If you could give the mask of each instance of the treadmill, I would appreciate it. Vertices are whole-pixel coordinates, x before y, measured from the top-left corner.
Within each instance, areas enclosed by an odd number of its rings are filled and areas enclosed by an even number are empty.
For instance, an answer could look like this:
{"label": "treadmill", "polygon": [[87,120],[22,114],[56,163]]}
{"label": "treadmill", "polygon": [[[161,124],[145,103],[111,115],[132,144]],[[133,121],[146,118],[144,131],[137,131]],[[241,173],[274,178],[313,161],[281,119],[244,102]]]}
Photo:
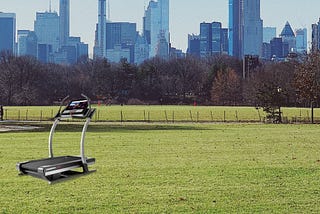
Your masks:
{"label": "treadmill", "polygon": [[[70,101],[68,105],[61,111],[62,107],[69,96],[65,97],[62,101],[58,112],[54,119],[54,122],[51,129],[49,137],[49,158],[34,160],[23,162],[17,163],[16,167],[20,174],[21,175],[29,175],[45,180],[50,184],[79,176],[88,174],[97,171],[95,170],[89,170],[88,166],[95,163],[95,158],[89,158],[85,156],[84,145],[87,128],[95,112],[95,109],[91,107],[90,99],[86,96],[82,94],[84,99]],[[80,144],[80,156],[60,156],[56,157],[53,155],[53,151],[52,142],[54,133],[57,125],[63,119],[79,119],[85,120],[84,126],[83,126]]]}

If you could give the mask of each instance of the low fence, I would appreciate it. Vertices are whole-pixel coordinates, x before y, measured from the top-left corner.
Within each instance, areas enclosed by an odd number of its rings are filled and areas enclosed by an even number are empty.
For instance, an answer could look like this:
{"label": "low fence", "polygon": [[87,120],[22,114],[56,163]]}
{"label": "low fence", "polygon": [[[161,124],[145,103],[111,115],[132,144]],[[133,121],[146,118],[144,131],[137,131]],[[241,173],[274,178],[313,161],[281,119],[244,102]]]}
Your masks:
{"label": "low fence", "polygon": [[[225,108],[221,107],[213,108],[205,107],[197,109],[198,108],[183,108],[179,109],[179,107],[172,109],[150,108],[146,110],[140,108],[138,109],[132,109],[129,107],[122,109],[118,108],[98,108],[92,120],[95,122],[162,122],[166,123],[185,122],[196,122],[200,123],[209,122],[224,122],[228,123],[233,122],[267,122],[264,113],[260,111],[258,111],[251,107],[242,108],[242,107],[237,108],[227,107]],[[4,120],[21,121],[52,121],[58,109],[54,107],[45,107],[29,108],[25,107],[21,109],[17,108],[9,108],[11,107],[5,109],[3,118]],[[311,115],[307,109],[299,110],[295,109],[295,112],[298,112],[298,116],[289,116],[294,113],[283,113],[282,122],[285,123],[311,123]],[[314,123],[320,123],[320,117],[314,117]]]}

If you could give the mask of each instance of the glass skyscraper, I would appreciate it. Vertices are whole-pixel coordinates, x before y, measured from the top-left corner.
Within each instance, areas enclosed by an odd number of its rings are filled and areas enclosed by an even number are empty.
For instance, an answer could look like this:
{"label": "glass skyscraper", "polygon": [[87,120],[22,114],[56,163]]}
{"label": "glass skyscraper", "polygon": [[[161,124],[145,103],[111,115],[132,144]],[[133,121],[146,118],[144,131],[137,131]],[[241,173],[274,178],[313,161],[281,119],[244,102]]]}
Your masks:
{"label": "glass skyscraper", "polygon": [[[137,37],[136,23],[120,22],[109,22],[106,24],[107,38],[106,44],[107,46],[107,59],[114,62],[118,62],[122,59],[121,58],[117,58],[117,56],[124,58],[126,58],[130,63],[134,63],[134,51],[135,51],[134,47]],[[129,57],[125,57],[123,56],[127,56],[128,51],[129,53]],[[121,54],[124,53],[126,54]]]}
{"label": "glass skyscraper", "polygon": [[189,33],[188,38],[188,47],[187,54],[192,56],[200,58],[200,35],[196,35],[192,34],[191,36]]}
{"label": "glass skyscraper", "polygon": [[97,27],[95,44],[94,51],[94,57],[102,58],[106,58],[107,56],[107,51],[106,40],[107,36],[106,33],[107,13],[107,8],[106,4],[107,4],[106,0],[98,0],[98,22]]}
{"label": "glass skyscraper", "polygon": [[212,24],[210,23],[201,23],[200,26],[200,57],[203,58],[207,58],[205,57],[211,56],[212,46]]}
{"label": "glass skyscraper", "polygon": [[169,0],[158,0],[157,2],[153,0],[149,2],[149,6],[145,12],[144,23],[143,25],[144,29],[144,35],[147,41],[150,46],[150,51],[149,56],[152,57],[158,56],[165,59],[169,59],[169,46],[170,42],[169,33]]}
{"label": "glass skyscraper", "polygon": [[0,11],[0,52],[4,51],[9,52],[13,54],[15,53],[16,32],[16,15],[13,13],[1,13]]}
{"label": "glass skyscraper", "polygon": [[295,31],[296,39],[296,44],[297,52],[300,53],[307,53],[308,44],[307,43],[307,29],[305,28],[303,29],[298,29]]}
{"label": "glass skyscraper", "polygon": [[244,10],[243,17],[244,21],[244,25],[243,34],[244,32],[243,41],[243,54],[246,55],[254,55],[261,56],[262,54],[263,32],[263,22],[260,15],[260,0],[243,0],[244,4],[243,9]]}
{"label": "glass skyscraper", "polygon": [[65,46],[67,46],[68,40],[70,35],[69,31],[70,27],[70,0],[60,0],[60,5],[59,3],[60,9],[59,8],[60,22],[60,47]]}
{"label": "glass skyscraper", "polygon": [[229,55],[232,56],[239,58],[242,58],[243,53],[242,51],[243,45],[242,47],[243,41],[243,0],[229,0]]}
{"label": "glass skyscraper", "polygon": [[60,44],[60,37],[59,24],[60,20],[58,14],[55,12],[46,12],[42,13],[38,12],[36,14],[36,20],[34,24],[34,29],[38,39],[38,44],[46,44],[51,46],[53,52],[57,52],[59,50]]}
{"label": "glass skyscraper", "polygon": [[203,58],[215,55],[220,55],[226,52],[227,54],[228,42],[228,29],[223,29],[222,27],[222,23],[218,22],[207,23],[204,22],[200,24],[200,33],[199,37],[200,39],[200,52],[199,54],[201,58]]}
{"label": "glass skyscraper", "polygon": [[210,25],[212,25],[212,41],[211,39],[212,44],[211,45],[212,49],[211,51],[212,55],[217,55],[221,54],[222,50],[222,43],[221,45],[222,37],[221,39],[222,31],[222,24],[219,22],[214,22]]}
{"label": "glass skyscraper", "polygon": [[263,22],[260,17],[260,0],[229,0],[229,54],[238,58],[241,59],[246,55],[256,55],[261,56],[262,52],[263,30]]}
{"label": "glass skyscraper", "polygon": [[106,24],[107,38],[107,49],[113,49],[115,45],[120,45],[125,44],[130,45],[134,45],[137,36],[136,23],[122,22],[110,22]]}
{"label": "glass skyscraper", "polygon": [[288,44],[289,46],[289,50],[288,48],[289,53],[292,52],[296,53],[296,38],[293,30],[292,29],[291,24],[290,26],[289,22],[286,22],[285,26],[282,31],[280,35],[280,38],[281,36],[283,42]]}
{"label": "glass skyscraper", "polygon": [[37,57],[37,37],[34,31],[24,30],[18,30],[18,51],[17,49],[18,56],[25,56],[25,55]]}
{"label": "glass skyscraper", "polygon": [[263,42],[266,43],[270,43],[270,42],[273,38],[277,37],[276,32],[277,29],[274,27],[264,27],[263,30]]}
{"label": "glass skyscraper", "polygon": [[320,18],[318,22],[319,23],[312,24],[312,45],[311,50],[314,52],[316,52],[320,50]]}

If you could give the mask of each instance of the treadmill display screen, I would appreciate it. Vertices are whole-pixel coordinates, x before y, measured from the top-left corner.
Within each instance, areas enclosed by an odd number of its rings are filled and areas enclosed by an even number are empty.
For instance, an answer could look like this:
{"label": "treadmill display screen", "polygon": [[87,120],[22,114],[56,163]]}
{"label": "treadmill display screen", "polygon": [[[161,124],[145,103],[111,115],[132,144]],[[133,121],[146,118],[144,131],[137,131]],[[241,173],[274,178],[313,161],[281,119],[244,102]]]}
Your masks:
{"label": "treadmill display screen", "polygon": [[85,116],[88,111],[88,101],[86,100],[81,100],[77,101],[71,101],[67,107],[63,110],[62,115],[62,116],[67,117],[85,117]]}
{"label": "treadmill display screen", "polygon": [[85,99],[84,101],[74,101],[70,102],[66,109],[67,110],[83,110],[88,108],[88,103]]}

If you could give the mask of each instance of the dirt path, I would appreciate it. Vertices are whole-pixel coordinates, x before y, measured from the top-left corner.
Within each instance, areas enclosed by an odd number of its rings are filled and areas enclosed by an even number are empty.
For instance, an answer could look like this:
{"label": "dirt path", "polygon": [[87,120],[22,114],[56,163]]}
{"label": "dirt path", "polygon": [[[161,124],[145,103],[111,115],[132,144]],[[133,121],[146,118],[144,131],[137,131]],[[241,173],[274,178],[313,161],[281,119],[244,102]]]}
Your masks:
{"label": "dirt path", "polygon": [[18,131],[29,131],[33,130],[38,129],[41,127],[30,126],[26,126],[10,125],[0,125],[0,133],[3,132]]}

